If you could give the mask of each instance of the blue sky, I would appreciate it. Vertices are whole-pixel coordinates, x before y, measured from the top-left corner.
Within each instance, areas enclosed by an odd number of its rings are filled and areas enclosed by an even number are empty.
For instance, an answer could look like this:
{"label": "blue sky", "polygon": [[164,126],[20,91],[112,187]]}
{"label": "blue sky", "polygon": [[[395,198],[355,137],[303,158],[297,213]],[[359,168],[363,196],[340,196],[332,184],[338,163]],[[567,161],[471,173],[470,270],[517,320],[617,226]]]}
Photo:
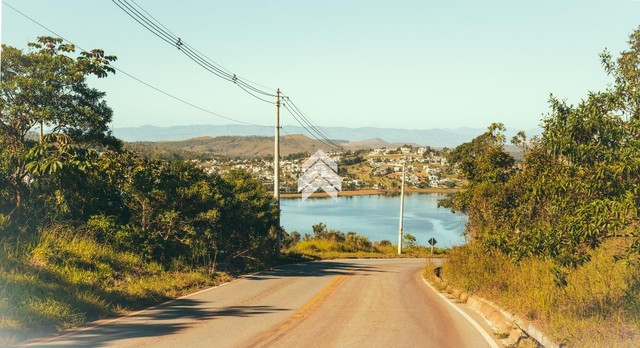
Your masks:
{"label": "blue sky", "polygon": [[[523,1],[514,0],[360,1],[337,0],[201,1],[135,0],[144,8],[185,41],[233,73],[272,88],[281,88],[317,125],[355,127],[373,126],[416,129],[469,127],[483,128],[493,122],[503,122],[509,127],[527,129],[536,127],[548,109],[547,101],[550,93],[575,104],[591,90],[603,90],[609,81],[600,65],[598,54],[606,47],[615,54],[625,49],[628,35],[640,25],[640,0],[557,0]],[[254,99],[230,83],[213,76],[141,27],[109,0],[3,0],[84,49],[100,48],[119,57],[116,66],[157,87],[214,112],[250,123],[273,125],[274,106]],[[230,122],[183,105],[121,74],[90,82],[93,86],[107,92],[107,102],[114,110],[113,127],[155,125],[226,124]],[[4,5],[2,11],[2,43],[21,48],[37,37],[48,33]],[[283,111],[282,124],[296,124],[291,116]]]}

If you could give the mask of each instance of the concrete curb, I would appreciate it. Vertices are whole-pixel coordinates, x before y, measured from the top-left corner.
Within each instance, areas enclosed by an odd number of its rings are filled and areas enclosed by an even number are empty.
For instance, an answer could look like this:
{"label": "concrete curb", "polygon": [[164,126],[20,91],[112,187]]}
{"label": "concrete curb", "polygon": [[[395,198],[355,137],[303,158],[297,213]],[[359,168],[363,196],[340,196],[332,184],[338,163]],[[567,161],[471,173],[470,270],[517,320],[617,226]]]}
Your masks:
{"label": "concrete curb", "polygon": [[468,298],[467,303],[470,307],[482,315],[486,317],[489,322],[496,326],[499,332],[509,333],[509,337],[506,339],[507,345],[512,345],[517,343],[521,336],[523,334],[535,340],[542,346],[548,348],[564,348],[564,344],[555,342],[548,337],[537,327],[532,323],[518,316],[512,314],[501,308],[492,302],[480,297],[472,295]]}
{"label": "concrete curb", "polygon": [[[502,344],[506,347],[511,347],[516,346],[524,337],[529,337],[537,342],[541,347],[552,348],[563,348],[567,346],[562,343],[557,343],[544,334],[541,330],[532,323],[501,308],[494,303],[478,296],[473,295],[469,295],[459,290],[447,286],[447,290],[453,299],[465,302],[472,309],[484,317],[487,321],[494,329],[499,336],[506,336],[501,339]],[[436,280],[442,284],[446,284],[442,279],[436,276]]]}

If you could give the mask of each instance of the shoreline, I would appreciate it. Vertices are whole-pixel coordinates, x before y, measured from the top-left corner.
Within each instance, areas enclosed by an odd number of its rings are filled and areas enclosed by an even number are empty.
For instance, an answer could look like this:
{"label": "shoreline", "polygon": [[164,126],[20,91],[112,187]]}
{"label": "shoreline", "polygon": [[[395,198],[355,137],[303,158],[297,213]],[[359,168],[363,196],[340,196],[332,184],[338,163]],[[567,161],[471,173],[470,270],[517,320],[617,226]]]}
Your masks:
{"label": "shoreline", "polygon": [[[400,193],[400,190],[386,190],[365,189],[361,190],[338,191],[338,197],[346,197],[370,195],[395,195]],[[432,194],[451,194],[460,191],[460,189],[431,188],[420,189],[413,188],[405,189],[405,193]],[[290,199],[301,198],[301,193],[281,193],[280,196],[283,199]],[[313,193],[310,197],[315,198],[331,198],[328,194],[322,191]]]}

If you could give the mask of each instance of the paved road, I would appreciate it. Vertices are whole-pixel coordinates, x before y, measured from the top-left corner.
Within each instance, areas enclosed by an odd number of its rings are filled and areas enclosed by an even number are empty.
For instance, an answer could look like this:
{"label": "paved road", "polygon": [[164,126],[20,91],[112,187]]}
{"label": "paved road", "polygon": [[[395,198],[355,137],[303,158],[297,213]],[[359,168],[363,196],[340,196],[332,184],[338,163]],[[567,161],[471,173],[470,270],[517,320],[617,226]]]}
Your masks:
{"label": "paved road", "polygon": [[424,267],[424,260],[408,259],[389,260],[345,260],[316,262],[286,266],[277,270],[251,275],[219,287],[213,288],[113,321],[103,321],[100,325],[50,340],[33,342],[32,346],[120,347],[488,347],[489,343],[474,326],[421,280],[420,273]]}

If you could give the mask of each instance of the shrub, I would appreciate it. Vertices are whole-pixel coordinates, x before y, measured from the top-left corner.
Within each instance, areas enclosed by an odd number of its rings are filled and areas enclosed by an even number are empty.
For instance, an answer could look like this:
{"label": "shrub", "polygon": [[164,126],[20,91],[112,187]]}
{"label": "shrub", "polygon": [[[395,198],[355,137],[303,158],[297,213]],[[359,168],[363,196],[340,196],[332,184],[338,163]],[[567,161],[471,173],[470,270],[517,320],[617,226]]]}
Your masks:
{"label": "shrub", "polygon": [[59,226],[42,231],[39,241],[32,246],[17,248],[0,240],[0,346],[28,337],[75,326],[87,321],[118,313],[123,309],[138,308],[187,293],[201,287],[214,284],[227,276],[223,274],[210,275],[206,269],[191,269],[184,265],[173,265],[178,269],[170,270],[157,262],[149,261],[137,254],[118,250],[106,243],[101,243],[75,229],[65,226]]}
{"label": "shrub", "polygon": [[[628,246],[623,241],[609,240],[599,248],[589,252],[590,260],[575,268],[559,268],[554,262],[537,257],[524,258],[518,262],[495,250],[488,252],[477,245],[456,247],[449,252],[449,256],[442,268],[441,276],[448,283],[464,291],[477,294],[496,302],[505,309],[535,322],[556,341],[568,342],[573,346],[635,345],[640,342],[640,272],[637,261],[618,257]],[[557,281],[558,273],[562,273],[565,281],[564,286]]]}

